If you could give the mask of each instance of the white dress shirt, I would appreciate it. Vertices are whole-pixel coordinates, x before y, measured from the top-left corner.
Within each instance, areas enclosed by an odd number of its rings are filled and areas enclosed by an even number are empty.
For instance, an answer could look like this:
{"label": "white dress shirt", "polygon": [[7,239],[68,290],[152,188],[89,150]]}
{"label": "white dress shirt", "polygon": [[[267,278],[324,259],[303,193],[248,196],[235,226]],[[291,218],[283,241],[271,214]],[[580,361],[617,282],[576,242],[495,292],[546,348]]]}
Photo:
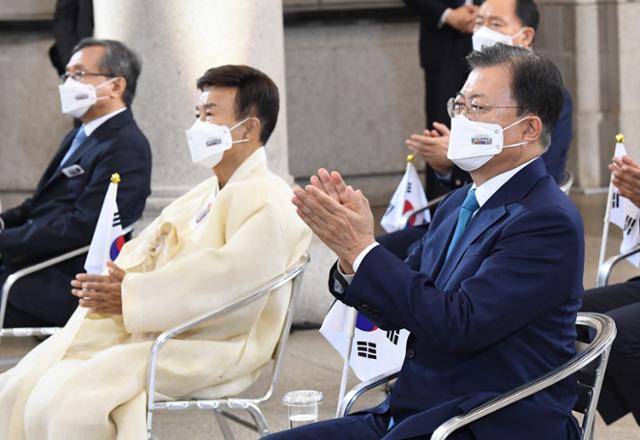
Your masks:
{"label": "white dress shirt", "polygon": [[[516,174],[539,157],[533,159],[510,170],[497,175],[488,180],[479,186],[474,183],[471,188],[476,190],[476,197],[479,205],[479,209],[505,184]],[[380,243],[374,242],[368,246],[358,255],[354,261],[353,267],[354,273],[352,274],[344,274],[341,269],[340,264],[338,264],[338,271],[349,284],[351,282],[360,265],[368,253]],[[473,215],[475,216],[476,210]]]}
{"label": "white dress shirt", "polygon": [[107,114],[97,118],[87,123],[82,125],[82,127],[87,137],[88,137],[100,126],[113,117],[125,111],[128,107],[124,107]]}

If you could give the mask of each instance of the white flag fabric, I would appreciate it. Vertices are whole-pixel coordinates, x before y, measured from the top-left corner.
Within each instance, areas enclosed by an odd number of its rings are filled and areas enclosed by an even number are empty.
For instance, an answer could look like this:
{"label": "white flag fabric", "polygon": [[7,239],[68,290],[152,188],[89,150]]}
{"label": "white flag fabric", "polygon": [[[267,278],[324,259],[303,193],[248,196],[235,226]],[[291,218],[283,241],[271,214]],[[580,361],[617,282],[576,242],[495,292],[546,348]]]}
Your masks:
{"label": "white flag fabric", "polygon": [[[357,314],[355,333],[352,345],[349,364],[359,380],[365,381],[394,369],[401,367],[404,360],[407,340],[409,333],[406,329],[387,331],[380,329],[361,313]],[[320,332],[338,352],[344,360],[346,356],[348,337],[350,332],[349,307],[336,300],[325,318],[321,327]]]}
{"label": "white flag fabric", "polygon": [[[622,229],[623,233],[623,238],[620,247],[620,252],[623,253],[629,251],[640,243],[640,209],[633,204],[629,199],[621,196],[619,191],[614,185],[612,193],[611,205],[610,222]],[[620,158],[626,154],[626,150],[623,143],[616,143],[615,157]],[[640,267],[640,254],[636,254],[626,259],[636,267]]]}
{"label": "white flag fabric", "polygon": [[124,244],[124,236],[116,201],[118,184],[113,182],[109,184],[101,209],[99,217],[94,233],[84,267],[87,273],[92,274],[101,274],[105,269],[107,260],[115,260]]}
{"label": "white flag fabric", "polygon": [[[401,229],[405,226],[402,220],[405,213],[426,207],[428,202],[426,195],[419,176],[415,167],[412,161],[407,161],[406,170],[398,186],[393,195],[389,205],[380,223],[386,232],[390,233]],[[431,222],[429,210],[425,211],[413,217],[409,223],[411,226]]]}

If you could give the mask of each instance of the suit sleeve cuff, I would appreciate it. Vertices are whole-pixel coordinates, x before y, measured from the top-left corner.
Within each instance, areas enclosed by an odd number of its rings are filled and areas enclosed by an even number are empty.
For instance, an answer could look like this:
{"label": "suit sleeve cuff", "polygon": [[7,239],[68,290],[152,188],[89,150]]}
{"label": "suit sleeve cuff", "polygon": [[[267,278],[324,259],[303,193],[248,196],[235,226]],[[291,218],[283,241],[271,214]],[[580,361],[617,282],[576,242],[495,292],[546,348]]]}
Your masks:
{"label": "suit sleeve cuff", "polygon": [[375,243],[372,243],[368,246],[358,255],[354,261],[353,266],[354,272],[358,272],[357,271],[367,254],[374,248],[380,244],[377,242],[373,242]]}
{"label": "suit sleeve cuff", "polygon": [[353,265],[354,273],[352,274],[346,274],[342,271],[339,261],[337,267],[338,272],[344,279],[349,285],[354,277],[360,265],[368,253],[374,248],[380,244],[378,242],[374,242],[365,248],[356,258]]}

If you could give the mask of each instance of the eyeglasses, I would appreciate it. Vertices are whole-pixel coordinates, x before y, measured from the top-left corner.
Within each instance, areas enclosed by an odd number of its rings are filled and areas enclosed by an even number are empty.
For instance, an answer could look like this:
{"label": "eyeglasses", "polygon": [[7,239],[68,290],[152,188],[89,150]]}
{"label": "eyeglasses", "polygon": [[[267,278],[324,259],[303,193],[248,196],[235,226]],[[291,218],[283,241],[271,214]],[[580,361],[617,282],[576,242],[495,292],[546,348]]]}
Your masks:
{"label": "eyeglasses", "polygon": [[109,78],[115,78],[116,75],[101,73],[95,73],[85,72],[80,70],[72,73],[67,72],[61,75],[60,78],[61,83],[67,82],[67,79],[71,78],[76,81],[82,81],[84,77],[91,76],[103,76]]}
{"label": "eyeglasses", "polygon": [[452,98],[447,101],[447,110],[450,117],[453,118],[462,115],[464,112],[468,115],[479,116],[487,113],[496,108],[523,108],[520,106],[500,106],[484,104],[480,104],[474,97],[469,104],[462,98],[458,97]]}

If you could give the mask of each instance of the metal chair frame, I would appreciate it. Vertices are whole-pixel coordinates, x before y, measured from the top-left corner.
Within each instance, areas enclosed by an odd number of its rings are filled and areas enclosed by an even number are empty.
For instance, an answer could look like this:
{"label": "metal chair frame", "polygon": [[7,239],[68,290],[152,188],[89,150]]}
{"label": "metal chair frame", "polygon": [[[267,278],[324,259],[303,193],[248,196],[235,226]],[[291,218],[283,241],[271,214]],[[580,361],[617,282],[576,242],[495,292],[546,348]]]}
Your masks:
{"label": "metal chair frame", "polygon": [[[585,393],[587,403],[582,410],[576,407],[576,411],[585,414],[582,421],[583,439],[589,440],[593,439],[593,429],[596,412],[596,408],[607,364],[610,349],[616,334],[615,323],[611,318],[605,315],[594,313],[579,313],[576,322],[576,326],[586,326],[594,329],[596,334],[591,342],[580,347],[576,356],[561,366],[538,378],[513,390],[488,401],[465,414],[453,417],[441,424],[432,434],[431,440],[444,440],[456,430],[533,394],[547,388],[586,367],[593,363],[597,364],[592,372],[594,376],[593,385],[580,385],[579,389],[581,393]],[[357,399],[366,392],[398,377],[399,369],[361,383],[347,393],[343,407],[342,416],[348,415]]]}
{"label": "metal chair frame", "polygon": [[570,170],[566,169],[564,172],[564,177],[563,181],[559,184],[560,189],[567,195],[569,195],[574,182],[574,178],[573,174]]}
{"label": "metal chair frame", "polygon": [[[87,245],[41,262],[21,269],[9,275],[2,287],[0,302],[0,343],[3,336],[5,337],[51,336],[61,329],[59,327],[31,327],[13,328],[7,329],[3,328],[8,298],[11,290],[15,283],[26,276],[83,254],[87,252],[91,246]],[[137,222],[123,229],[123,234],[128,235],[132,232]]]}
{"label": "metal chair frame", "polygon": [[[147,435],[149,439],[153,438],[153,413],[160,410],[184,410],[194,408],[213,411],[225,440],[234,438],[227,422],[227,418],[257,432],[262,437],[270,434],[270,428],[259,406],[271,398],[282,368],[282,363],[292,322],[295,303],[300,287],[304,271],[309,261],[309,256],[305,255],[302,260],[282,275],[271,280],[264,285],[251,291],[241,299],[229,305],[208,312],[165,331],[156,338],[150,350],[150,358],[147,373]],[[265,393],[258,397],[247,397],[239,396],[217,399],[201,399],[156,401],[155,397],[158,356],[161,349],[171,339],[205,323],[242,308],[255,301],[267,295],[274,290],[288,283],[292,283],[290,298],[283,325],[278,342],[272,356],[273,363],[269,385]],[[230,410],[246,410],[254,421],[249,421],[228,411]]]}
{"label": "metal chair frame", "polygon": [[640,245],[639,245],[626,252],[616,255],[612,256],[599,266],[597,276],[596,287],[603,287],[608,285],[610,275],[614,267],[620,262],[633,255],[637,254],[640,250]]}
{"label": "metal chair frame", "polygon": [[448,193],[436,198],[428,202],[426,206],[406,213],[402,217],[402,224],[405,226],[402,228],[406,228],[410,219],[419,214],[438,205],[448,194]]}

